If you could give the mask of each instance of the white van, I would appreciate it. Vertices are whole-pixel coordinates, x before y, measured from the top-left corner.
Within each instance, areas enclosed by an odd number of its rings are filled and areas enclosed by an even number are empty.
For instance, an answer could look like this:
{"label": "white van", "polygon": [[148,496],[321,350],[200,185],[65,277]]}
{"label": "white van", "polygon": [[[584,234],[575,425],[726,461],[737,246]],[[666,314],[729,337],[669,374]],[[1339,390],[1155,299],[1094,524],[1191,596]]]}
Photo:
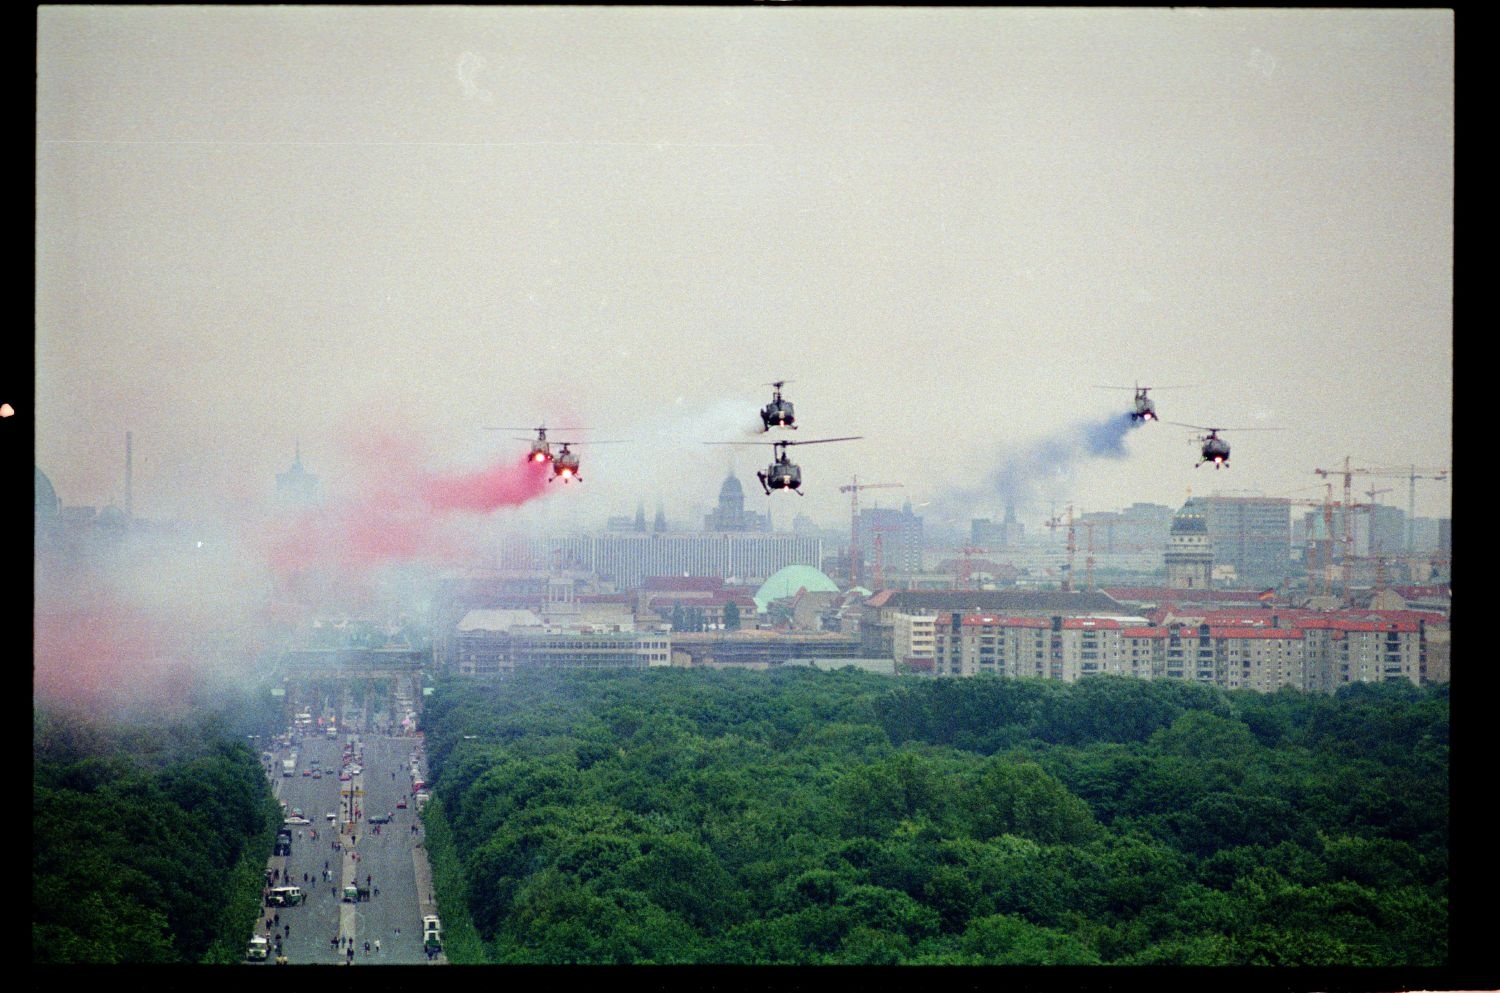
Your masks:
{"label": "white van", "polygon": [[247,960],[262,961],[268,959],[268,941],[266,937],[259,935],[255,935],[250,939],[247,951]]}

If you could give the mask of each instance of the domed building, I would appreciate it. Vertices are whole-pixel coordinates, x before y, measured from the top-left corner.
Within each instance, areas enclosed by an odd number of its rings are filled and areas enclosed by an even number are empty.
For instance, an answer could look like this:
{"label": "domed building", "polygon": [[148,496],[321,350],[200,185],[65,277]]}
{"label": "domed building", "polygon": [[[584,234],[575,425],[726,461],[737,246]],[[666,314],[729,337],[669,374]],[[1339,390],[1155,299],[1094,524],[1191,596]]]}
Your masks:
{"label": "domed building", "polygon": [[1171,589],[1207,590],[1211,588],[1213,557],[1207,522],[1205,516],[1185,509],[1174,516],[1170,529],[1167,549],[1164,555],[1167,587]]}
{"label": "domed building", "polygon": [[60,502],[55,490],[50,480],[39,467],[35,467],[35,519],[39,525],[44,521],[55,522],[59,512]]}
{"label": "domed building", "polygon": [[60,501],[50,480],[39,467],[35,467],[35,494],[34,541],[39,545],[45,545],[55,540],[59,532],[60,514]]}
{"label": "domed building", "polygon": [[745,498],[742,486],[731,471],[721,486],[717,509],[705,516],[704,529],[711,532],[770,532],[769,516],[745,510]]}
{"label": "domed building", "polygon": [[838,586],[817,568],[806,565],[790,565],[776,572],[762,584],[753,596],[759,612],[764,613],[772,601],[793,596],[804,590],[811,592],[838,592]]}

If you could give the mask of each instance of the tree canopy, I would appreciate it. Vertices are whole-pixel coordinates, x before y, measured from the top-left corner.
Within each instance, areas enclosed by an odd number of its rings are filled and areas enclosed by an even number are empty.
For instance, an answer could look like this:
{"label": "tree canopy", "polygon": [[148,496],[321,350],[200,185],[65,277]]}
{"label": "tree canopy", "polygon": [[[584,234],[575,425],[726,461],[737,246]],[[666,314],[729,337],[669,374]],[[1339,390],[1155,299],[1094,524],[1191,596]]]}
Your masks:
{"label": "tree canopy", "polygon": [[1100,677],[1076,684],[992,679],[901,681],[848,669],[830,672],[797,667],[763,672],[670,669],[621,672],[532,672],[492,682],[442,681],[427,712],[429,750],[463,876],[462,897],[487,961],[815,964],[1255,964],[1436,966],[1447,958],[1447,695],[1439,691],[1376,687],[1332,697],[1221,691],[1212,687]]}

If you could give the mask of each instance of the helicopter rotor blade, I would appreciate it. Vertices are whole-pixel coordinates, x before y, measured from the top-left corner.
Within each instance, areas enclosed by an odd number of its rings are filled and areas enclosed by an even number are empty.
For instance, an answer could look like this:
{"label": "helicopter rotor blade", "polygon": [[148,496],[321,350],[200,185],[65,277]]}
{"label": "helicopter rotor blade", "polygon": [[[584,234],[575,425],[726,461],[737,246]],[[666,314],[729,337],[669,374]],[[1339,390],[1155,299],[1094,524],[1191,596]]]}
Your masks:
{"label": "helicopter rotor blade", "polygon": [[1095,384],[1094,388],[1111,389],[1133,391],[1139,393],[1147,393],[1158,390],[1167,389],[1197,388],[1202,384],[1178,384],[1165,387],[1157,387],[1153,386],[1143,387],[1140,386],[1130,387],[1110,385],[1099,385]]}
{"label": "helicopter rotor blade", "polygon": [[779,445],[800,445],[833,442],[852,440],[860,440],[864,436],[846,436],[846,437],[806,440],[793,440],[772,442],[772,444]]}
{"label": "helicopter rotor blade", "polygon": [[864,436],[849,436],[836,438],[803,440],[784,440],[749,442],[717,442],[707,441],[702,443],[708,445],[724,445],[753,446],[770,445],[774,447],[794,445],[800,445],[853,440],[860,440]]}
{"label": "helicopter rotor blade", "polygon": [[1163,421],[1163,424],[1185,427],[1194,430],[1213,433],[1226,432],[1265,431],[1279,431],[1284,429],[1277,427],[1215,427],[1197,425],[1180,422]]}
{"label": "helicopter rotor blade", "polygon": [[498,427],[490,426],[484,426],[484,430],[518,430],[538,432],[553,431],[585,431],[593,429],[578,426],[570,427],[553,428],[543,425],[539,426],[502,426]]}

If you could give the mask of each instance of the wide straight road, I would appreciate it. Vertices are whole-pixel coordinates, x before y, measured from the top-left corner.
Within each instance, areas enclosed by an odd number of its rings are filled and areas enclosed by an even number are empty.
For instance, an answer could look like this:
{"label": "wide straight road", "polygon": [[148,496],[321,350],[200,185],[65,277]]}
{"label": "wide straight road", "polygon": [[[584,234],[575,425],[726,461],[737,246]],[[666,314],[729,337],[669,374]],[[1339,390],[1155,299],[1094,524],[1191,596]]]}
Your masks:
{"label": "wide straight road", "polygon": [[[418,738],[342,734],[336,740],[308,733],[297,747],[297,767],[293,777],[278,777],[281,796],[289,812],[299,810],[312,824],[294,826],[291,856],[270,863],[283,870],[292,885],[302,886],[309,896],[303,905],[290,908],[264,908],[259,933],[278,932],[289,964],[424,964],[429,961],[422,947],[422,914],[434,912],[431,893],[419,890],[419,869],[425,869],[425,855],[414,848],[422,836],[412,796],[411,757],[420,746]],[[371,892],[368,901],[343,902],[344,886],[357,884]],[[368,817],[389,815],[393,821],[377,828]],[[345,756],[351,736],[356,743],[346,765]],[[276,755],[275,769],[291,750]],[[322,776],[303,775],[316,767]]]}

